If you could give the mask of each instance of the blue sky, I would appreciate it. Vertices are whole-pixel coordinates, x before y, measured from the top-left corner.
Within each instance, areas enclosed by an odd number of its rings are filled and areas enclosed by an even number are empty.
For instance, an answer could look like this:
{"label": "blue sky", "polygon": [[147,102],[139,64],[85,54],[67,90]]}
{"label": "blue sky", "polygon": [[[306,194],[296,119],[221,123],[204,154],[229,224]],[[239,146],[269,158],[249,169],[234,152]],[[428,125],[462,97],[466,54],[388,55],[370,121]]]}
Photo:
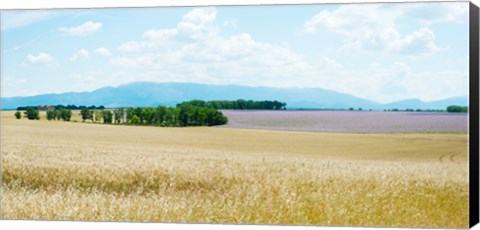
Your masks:
{"label": "blue sky", "polygon": [[334,90],[381,102],[388,102],[410,98],[418,98],[426,101],[468,95],[468,2],[445,3],[334,4],[267,6],[210,7],[206,8],[182,7],[74,10],[2,11],[1,31],[2,97],[20,96],[75,91],[91,91],[104,86],[115,86],[135,81],[172,82],[190,82],[214,84],[236,84],[254,86],[293,87],[316,87]]}

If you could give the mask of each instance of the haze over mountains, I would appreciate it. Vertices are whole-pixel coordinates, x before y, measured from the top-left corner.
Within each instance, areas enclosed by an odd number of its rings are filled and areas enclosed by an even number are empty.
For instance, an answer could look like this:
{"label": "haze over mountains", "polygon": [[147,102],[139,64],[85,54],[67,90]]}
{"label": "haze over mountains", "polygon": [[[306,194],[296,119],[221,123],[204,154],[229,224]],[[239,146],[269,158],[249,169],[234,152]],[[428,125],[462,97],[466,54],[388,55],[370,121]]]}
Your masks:
{"label": "haze over mountains", "polygon": [[468,96],[448,98],[443,100],[427,102],[416,99],[411,99],[385,104],[334,91],[317,88],[288,88],[254,87],[234,85],[213,85],[189,83],[168,83],[136,82],[115,87],[104,87],[91,92],[73,92],[57,94],[47,94],[24,97],[1,98],[2,109],[15,109],[20,106],[49,105],[103,105],[107,107],[144,107],[148,106],[155,107],[159,105],[174,106],[178,103],[194,99],[207,100],[235,100],[239,99],[254,100],[277,100],[287,103],[287,109],[340,109],[357,108],[379,110],[396,108],[401,109],[444,109],[450,105],[468,106]]}

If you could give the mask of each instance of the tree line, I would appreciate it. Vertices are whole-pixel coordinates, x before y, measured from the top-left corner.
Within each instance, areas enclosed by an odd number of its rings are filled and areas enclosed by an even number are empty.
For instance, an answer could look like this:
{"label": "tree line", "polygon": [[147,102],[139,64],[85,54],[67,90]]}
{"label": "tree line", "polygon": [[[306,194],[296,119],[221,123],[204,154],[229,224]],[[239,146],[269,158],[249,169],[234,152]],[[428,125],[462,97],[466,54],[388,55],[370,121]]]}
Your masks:
{"label": "tree line", "polygon": [[261,101],[246,100],[242,99],[236,100],[215,100],[211,101],[195,100],[188,101],[177,104],[177,108],[179,106],[190,105],[200,107],[216,109],[241,110],[285,110],[287,104],[283,102],[275,101],[277,100],[271,101],[267,100]]}
{"label": "tree line", "polygon": [[57,120],[70,121],[72,115],[72,111],[69,109],[63,108],[59,108],[61,109],[51,109],[46,111],[46,116],[47,120]]}
{"label": "tree line", "polygon": [[451,105],[444,109],[414,109],[416,110],[408,108],[406,109],[399,109],[395,108],[391,109],[386,109],[383,111],[394,112],[447,112],[454,113],[461,112],[465,113],[468,112],[468,106]]}
{"label": "tree line", "polygon": [[447,112],[468,112],[468,106],[460,106],[456,105],[452,105],[447,107]]}
{"label": "tree line", "polygon": [[[72,116],[72,111],[69,109],[62,108],[60,109],[50,109],[46,111],[46,119],[49,120],[57,120],[70,121],[70,120]],[[40,118],[40,114],[38,109],[34,107],[26,107],[26,109],[23,113],[26,118],[30,120],[39,120]],[[19,111],[15,111],[17,112],[13,115],[18,119],[21,119],[22,115],[23,114]]]}
{"label": "tree line", "polygon": [[414,109],[410,108],[404,109],[392,108],[394,109],[384,109],[384,111],[391,112],[448,112],[444,109]]}
{"label": "tree line", "polygon": [[[24,115],[27,119],[32,120],[39,120],[40,118],[39,111],[33,107],[27,107],[25,111],[24,110]],[[19,111],[18,111],[13,115],[18,119],[20,119],[22,116],[21,112]]]}
{"label": "tree line", "polygon": [[[139,107],[135,108],[121,108],[110,110],[106,110],[90,109],[86,107],[81,109],[79,114],[83,122],[90,120],[95,123],[100,122],[107,124],[119,124],[142,125],[153,126],[174,127],[197,126],[207,126],[222,125],[228,123],[228,118],[221,112],[215,109],[195,106],[187,104],[175,107],[158,106],[157,108],[147,107],[143,108]],[[46,115],[47,120],[57,120],[70,121],[72,116],[72,110],[65,108],[58,109],[50,109],[46,111]],[[24,114],[27,119],[34,120],[39,120],[40,118],[38,109],[34,107],[27,107]],[[22,116],[19,110],[15,114],[16,119],[21,119]]]}
{"label": "tree line", "polygon": [[201,126],[207,126],[222,125],[228,123],[228,118],[215,109],[188,105],[182,105],[175,108],[163,106],[158,106],[157,108],[147,107],[143,108],[139,107],[135,108],[122,108],[111,110],[96,111],[85,108],[80,111],[80,113],[83,122],[90,120],[93,122],[103,121],[103,123],[107,123],[139,125],[170,127]]}

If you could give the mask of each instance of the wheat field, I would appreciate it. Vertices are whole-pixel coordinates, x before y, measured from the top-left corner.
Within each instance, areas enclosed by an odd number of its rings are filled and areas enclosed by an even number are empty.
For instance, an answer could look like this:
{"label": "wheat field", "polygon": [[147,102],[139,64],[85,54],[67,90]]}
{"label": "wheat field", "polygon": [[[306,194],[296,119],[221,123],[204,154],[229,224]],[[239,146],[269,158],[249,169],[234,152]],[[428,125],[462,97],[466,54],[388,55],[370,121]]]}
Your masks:
{"label": "wheat field", "polygon": [[121,126],[73,122],[64,122],[15,120],[12,112],[3,111],[1,122],[1,218],[8,219],[121,221],[156,222],[221,223],[350,226],[376,226],[463,228],[468,227],[468,175],[467,134],[353,134],[252,130],[206,127],[170,128]]}

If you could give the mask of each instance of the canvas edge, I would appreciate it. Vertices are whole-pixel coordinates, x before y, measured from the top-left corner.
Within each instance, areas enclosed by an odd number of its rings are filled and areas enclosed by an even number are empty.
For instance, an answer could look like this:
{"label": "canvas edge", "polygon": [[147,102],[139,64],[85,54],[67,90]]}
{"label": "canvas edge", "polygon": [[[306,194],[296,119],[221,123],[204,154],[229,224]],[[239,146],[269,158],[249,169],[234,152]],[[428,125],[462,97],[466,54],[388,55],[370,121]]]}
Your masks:
{"label": "canvas edge", "polygon": [[470,52],[469,57],[469,73],[470,81],[469,85],[470,89],[469,98],[469,172],[469,184],[470,188],[469,193],[469,204],[470,208],[469,217],[469,226],[471,228],[479,223],[479,163],[480,165],[479,156],[479,76],[479,7],[474,3],[470,2],[469,11],[469,48]]}

